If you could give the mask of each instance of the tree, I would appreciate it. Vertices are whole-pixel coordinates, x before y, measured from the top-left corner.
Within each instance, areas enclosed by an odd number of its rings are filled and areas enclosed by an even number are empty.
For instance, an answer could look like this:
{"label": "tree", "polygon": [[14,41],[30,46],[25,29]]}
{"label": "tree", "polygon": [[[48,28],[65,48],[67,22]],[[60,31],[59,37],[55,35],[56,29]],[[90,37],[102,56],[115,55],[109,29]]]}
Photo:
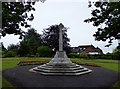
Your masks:
{"label": "tree", "polygon": [[12,51],[16,53],[17,55],[19,48],[19,44],[14,45],[16,44],[11,44],[7,47],[8,51]]}
{"label": "tree", "polygon": [[85,20],[85,22],[93,22],[93,26],[99,27],[97,29],[97,30],[93,36],[95,37],[95,40],[100,41],[100,40],[104,41],[108,40],[108,42],[109,44],[105,46],[109,46],[108,47],[112,44],[113,40],[118,39],[120,38],[120,1],[118,2],[94,2],[93,5],[90,1],[89,7],[92,7],[94,4],[94,8],[91,13],[92,17]]}
{"label": "tree", "polygon": [[[20,35],[20,39],[23,37],[24,33],[24,32],[21,27],[25,27],[26,28],[30,27],[30,24],[29,26],[28,21],[32,21],[34,18],[33,14],[32,13],[30,14],[31,11],[35,11],[35,8],[33,7],[37,1],[41,1],[43,3],[47,0],[31,0],[33,1],[29,0],[8,0],[8,3],[7,0],[4,2],[2,2],[2,11],[1,10],[0,13],[0,21],[1,19],[1,12],[2,12],[2,30],[0,30],[0,37],[1,35],[4,36],[7,34],[11,34]],[[14,2],[17,1],[19,2]]]}
{"label": "tree", "polygon": [[25,27],[26,28],[31,26],[27,24],[29,23],[26,21],[31,21],[35,18],[34,17],[32,13],[29,17],[28,13],[31,11],[35,11],[35,8],[32,6],[36,3],[34,2],[25,2],[27,3],[23,2],[2,2],[2,29],[1,33],[3,37],[4,36],[7,34],[11,34],[20,35],[20,39],[24,34],[24,32],[21,28],[21,27]]}
{"label": "tree", "polygon": [[4,57],[6,52],[7,52],[7,50],[4,46],[2,41],[0,44],[0,57]]}
{"label": "tree", "polygon": [[2,51],[6,51],[7,50],[4,46],[2,41],[0,44],[0,49],[2,49]]}
{"label": "tree", "polygon": [[[59,48],[59,29],[58,25],[52,25],[48,28],[43,30],[43,34],[42,37],[44,45],[46,45],[53,49],[55,51],[57,51]],[[68,49],[70,46],[70,44],[68,43],[70,40],[67,36],[67,29],[66,26],[64,31],[63,29],[63,49],[66,51],[68,51]]]}
{"label": "tree", "polygon": [[37,31],[33,28],[32,28],[27,31],[29,32],[26,32],[26,33],[23,40],[20,42],[19,54],[25,55],[29,54],[27,55],[32,55],[36,54],[37,47],[41,45],[42,44],[41,40],[42,42],[41,37],[41,35],[37,33]]}
{"label": "tree", "polygon": [[116,49],[118,48],[114,49],[112,53],[114,58],[115,59],[120,60],[120,49]]}

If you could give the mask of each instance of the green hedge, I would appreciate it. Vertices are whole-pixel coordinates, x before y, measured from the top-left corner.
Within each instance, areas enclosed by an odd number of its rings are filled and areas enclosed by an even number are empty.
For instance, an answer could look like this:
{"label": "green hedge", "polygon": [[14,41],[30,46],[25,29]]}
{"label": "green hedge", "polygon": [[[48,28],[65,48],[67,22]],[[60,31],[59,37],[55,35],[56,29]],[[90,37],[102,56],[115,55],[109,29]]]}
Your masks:
{"label": "green hedge", "polygon": [[99,55],[101,54],[98,54],[94,55],[88,55],[88,58],[91,59],[113,59],[113,55],[111,54],[107,55],[109,54],[103,54]]}
{"label": "green hedge", "polygon": [[5,57],[15,57],[16,56],[16,52],[12,51],[8,51],[5,55]]}
{"label": "green hedge", "polygon": [[70,58],[80,58],[79,54],[73,53],[69,53],[68,56]]}
{"label": "green hedge", "polygon": [[113,60],[117,59],[117,61],[120,57],[119,58],[120,55],[118,54],[111,54],[113,53],[105,54],[98,54],[92,55],[84,53],[77,54],[75,53],[70,53],[69,52],[68,57],[73,58],[79,58],[92,59],[115,59]]}
{"label": "green hedge", "polygon": [[52,49],[47,46],[41,46],[37,48],[37,52],[36,55],[42,57],[50,57],[52,54]]}

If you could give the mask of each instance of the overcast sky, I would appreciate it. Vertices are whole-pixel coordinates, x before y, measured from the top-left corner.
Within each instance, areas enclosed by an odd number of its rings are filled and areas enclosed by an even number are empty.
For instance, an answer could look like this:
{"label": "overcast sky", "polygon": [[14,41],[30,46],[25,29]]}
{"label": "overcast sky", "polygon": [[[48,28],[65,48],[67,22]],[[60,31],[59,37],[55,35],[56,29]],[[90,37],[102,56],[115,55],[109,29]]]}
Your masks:
{"label": "overcast sky", "polygon": [[[35,28],[37,31],[37,32],[41,34],[44,28],[48,28],[51,25],[59,24],[60,23],[64,23],[62,24],[66,27],[68,27],[71,29],[68,29],[68,38],[70,38],[70,45],[73,47],[81,45],[88,45],[92,44],[96,47],[98,47],[102,49],[104,53],[111,52],[118,44],[117,45],[117,41],[118,40],[114,41],[113,45],[108,48],[104,47],[107,43],[108,42],[96,41],[94,39],[93,34],[95,33],[96,29],[97,28],[93,27],[91,23],[85,23],[84,20],[90,17],[91,17],[91,10],[92,9],[88,8],[88,1],[83,0],[79,1],[81,0],[48,0],[44,2],[46,3],[37,2],[35,5],[36,10],[37,11],[33,12],[35,19],[31,22],[30,23],[34,29]],[[7,36],[1,39],[1,40],[4,44],[5,48],[6,47],[10,44],[15,44],[19,42],[20,40],[18,39],[19,37],[20,36],[8,35]]]}

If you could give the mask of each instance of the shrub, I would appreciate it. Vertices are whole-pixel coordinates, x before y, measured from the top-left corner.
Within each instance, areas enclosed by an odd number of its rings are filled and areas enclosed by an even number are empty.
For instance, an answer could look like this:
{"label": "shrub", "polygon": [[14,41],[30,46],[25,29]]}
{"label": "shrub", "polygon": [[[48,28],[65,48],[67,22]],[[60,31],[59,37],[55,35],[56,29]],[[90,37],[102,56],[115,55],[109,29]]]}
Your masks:
{"label": "shrub", "polygon": [[113,53],[113,59],[118,60],[120,60],[120,49],[116,49]]}
{"label": "shrub", "polygon": [[5,55],[5,57],[15,57],[16,56],[16,52],[12,51],[8,51]]}
{"label": "shrub", "polygon": [[37,55],[39,55],[41,57],[50,57],[52,53],[52,49],[47,46],[41,46],[37,48]]}
{"label": "shrub", "polygon": [[89,53],[88,58],[91,59],[112,59],[113,57],[113,55],[111,54],[100,54],[90,55]]}
{"label": "shrub", "polygon": [[70,53],[69,52],[68,57],[73,58],[79,58],[79,54],[74,53]]}
{"label": "shrub", "polygon": [[82,52],[78,55],[80,55],[80,58],[88,58],[88,57],[87,53],[83,52]]}

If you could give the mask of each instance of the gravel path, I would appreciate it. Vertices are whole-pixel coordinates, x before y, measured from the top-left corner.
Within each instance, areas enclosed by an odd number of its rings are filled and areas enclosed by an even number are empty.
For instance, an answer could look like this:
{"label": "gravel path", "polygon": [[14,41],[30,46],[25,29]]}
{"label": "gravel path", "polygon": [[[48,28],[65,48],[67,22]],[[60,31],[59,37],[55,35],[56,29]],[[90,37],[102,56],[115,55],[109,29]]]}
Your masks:
{"label": "gravel path", "polygon": [[28,71],[29,69],[34,67],[38,65],[29,65],[27,66],[22,66],[8,70],[4,71],[3,72],[2,76],[3,76],[12,84],[17,87],[22,87],[22,89],[23,89],[23,87],[28,89],[40,87],[42,88],[43,87],[111,87],[117,80],[118,82],[118,73],[110,71],[100,67],[98,67],[84,66],[86,67],[93,70],[92,73],[87,74],[79,76],[45,76],[37,73],[33,73]]}

